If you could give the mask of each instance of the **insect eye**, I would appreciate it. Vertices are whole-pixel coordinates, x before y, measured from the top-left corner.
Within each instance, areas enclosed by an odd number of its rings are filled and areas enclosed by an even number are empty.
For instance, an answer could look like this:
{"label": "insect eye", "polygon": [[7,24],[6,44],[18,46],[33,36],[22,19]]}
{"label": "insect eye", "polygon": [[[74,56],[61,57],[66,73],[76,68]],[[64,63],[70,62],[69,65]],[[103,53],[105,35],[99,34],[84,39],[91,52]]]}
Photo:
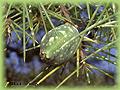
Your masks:
{"label": "insect eye", "polygon": [[45,52],[40,51],[40,56],[42,60],[46,58],[46,56]]}
{"label": "insect eye", "polygon": [[41,55],[44,55],[46,53],[42,52],[41,51]]}

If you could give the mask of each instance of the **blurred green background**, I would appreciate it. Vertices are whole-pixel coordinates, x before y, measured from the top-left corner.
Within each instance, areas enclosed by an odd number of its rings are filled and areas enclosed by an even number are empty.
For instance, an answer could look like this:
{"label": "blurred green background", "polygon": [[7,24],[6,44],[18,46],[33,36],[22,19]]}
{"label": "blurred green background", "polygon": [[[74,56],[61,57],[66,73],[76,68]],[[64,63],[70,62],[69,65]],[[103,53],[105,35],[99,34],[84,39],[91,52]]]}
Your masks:
{"label": "blurred green background", "polygon": [[[118,8],[117,4],[113,3],[85,3],[73,4],[69,3],[63,4],[56,3],[42,4],[41,3],[35,4],[27,4],[13,3],[7,4],[9,3],[4,3],[4,10],[3,14],[4,18],[4,28],[3,32],[5,43],[4,41],[5,48],[4,46],[5,58],[5,69],[6,87],[14,87],[19,85],[23,85],[27,87],[31,85],[36,87],[43,86],[54,86],[57,88],[61,86],[61,85],[74,86],[110,86],[116,84],[116,69],[117,49],[115,44],[117,37],[117,16]],[[90,42],[82,40],[79,49],[80,49],[79,53],[80,53],[79,57],[75,57],[78,55],[76,53],[67,63],[63,63],[63,65],[54,66],[54,65],[44,63],[41,59],[39,55],[40,51],[40,43],[43,36],[49,31],[54,28],[64,24],[67,22],[77,26],[79,33],[83,33],[82,35],[87,37],[92,40],[97,42]],[[77,59],[79,59],[79,66],[77,63]],[[85,32],[85,30],[89,30]]]}

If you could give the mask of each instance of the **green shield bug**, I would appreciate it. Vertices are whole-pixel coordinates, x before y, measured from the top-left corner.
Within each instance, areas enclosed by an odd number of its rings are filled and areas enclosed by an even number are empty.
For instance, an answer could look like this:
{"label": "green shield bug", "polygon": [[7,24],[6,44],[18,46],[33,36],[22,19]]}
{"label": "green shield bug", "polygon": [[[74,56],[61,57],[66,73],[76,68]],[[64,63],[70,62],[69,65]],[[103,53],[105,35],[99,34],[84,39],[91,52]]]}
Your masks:
{"label": "green shield bug", "polygon": [[[79,45],[79,43],[80,37],[78,37],[74,39],[73,38],[78,35],[79,35],[79,33],[77,29],[72,25],[68,23],[61,25],[51,30],[46,34],[43,37],[41,41],[40,55],[41,59],[47,62],[51,62],[55,64],[60,64],[66,61],[67,61],[73,56],[76,51],[76,49]],[[71,40],[72,39],[74,40]]]}

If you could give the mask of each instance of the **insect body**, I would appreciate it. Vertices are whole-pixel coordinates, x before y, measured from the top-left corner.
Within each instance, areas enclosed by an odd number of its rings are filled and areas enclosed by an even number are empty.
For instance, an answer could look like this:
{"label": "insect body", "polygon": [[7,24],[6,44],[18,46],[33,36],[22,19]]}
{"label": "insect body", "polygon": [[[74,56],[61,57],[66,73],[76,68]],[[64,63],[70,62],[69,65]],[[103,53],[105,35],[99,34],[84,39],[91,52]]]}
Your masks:
{"label": "insect body", "polygon": [[79,45],[79,43],[80,37],[78,37],[74,39],[73,38],[78,35],[79,35],[79,34],[78,30],[72,25],[67,23],[63,25],[61,25],[49,31],[48,33],[44,35],[41,41],[41,46],[40,53],[41,59],[46,60],[44,61],[51,62],[56,64],[60,64],[64,62],[69,60],[74,54],[75,53],[77,48]]}

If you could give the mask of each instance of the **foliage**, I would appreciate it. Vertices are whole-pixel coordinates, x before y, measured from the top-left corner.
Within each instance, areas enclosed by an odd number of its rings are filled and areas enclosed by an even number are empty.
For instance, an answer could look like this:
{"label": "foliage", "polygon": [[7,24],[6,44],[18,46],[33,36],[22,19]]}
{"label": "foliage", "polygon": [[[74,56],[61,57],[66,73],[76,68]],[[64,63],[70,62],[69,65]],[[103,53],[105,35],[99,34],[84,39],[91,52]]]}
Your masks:
{"label": "foliage", "polygon": [[[117,5],[113,3],[88,3],[82,4],[84,3],[74,5],[69,3],[63,4],[55,4],[51,3],[47,4],[40,4],[42,3],[31,5],[33,4],[17,4],[13,3],[7,4],[6,2],[4,10],[4,28],[5,28],[3,32],[6,40],[5,45],[6,45],[5,49],[6,58],[5,62],[6,70],[6,81],[8,82],[8,86],[12,86],[14,82],[19,82],[16,84],[21,84],[27,87],[31,85],[35,85],[39,86],[46,85],[53,85],[57,88],[64,84],[65,85],[115,85],[116,65],[116,58],[117,60],[116,51],[117,53],[115,44],[117,39],[117,23],[116,19],[117,13]],[[79,33],[78,35],[82,37],[79,41],[80,45],[77,49],[77,51],[74,55],[68,62],[61,65],[56,66],[51,64],[45,63],[41,60],[39,55],[39,51],[41,40],[44,34],[58,26],[62,25],[66,22],[74,26],[78,29]],[[87,38],[86,42],[83,38],[84,36],[88,37]],[[76,35],[72,38],[77,37]]]}

